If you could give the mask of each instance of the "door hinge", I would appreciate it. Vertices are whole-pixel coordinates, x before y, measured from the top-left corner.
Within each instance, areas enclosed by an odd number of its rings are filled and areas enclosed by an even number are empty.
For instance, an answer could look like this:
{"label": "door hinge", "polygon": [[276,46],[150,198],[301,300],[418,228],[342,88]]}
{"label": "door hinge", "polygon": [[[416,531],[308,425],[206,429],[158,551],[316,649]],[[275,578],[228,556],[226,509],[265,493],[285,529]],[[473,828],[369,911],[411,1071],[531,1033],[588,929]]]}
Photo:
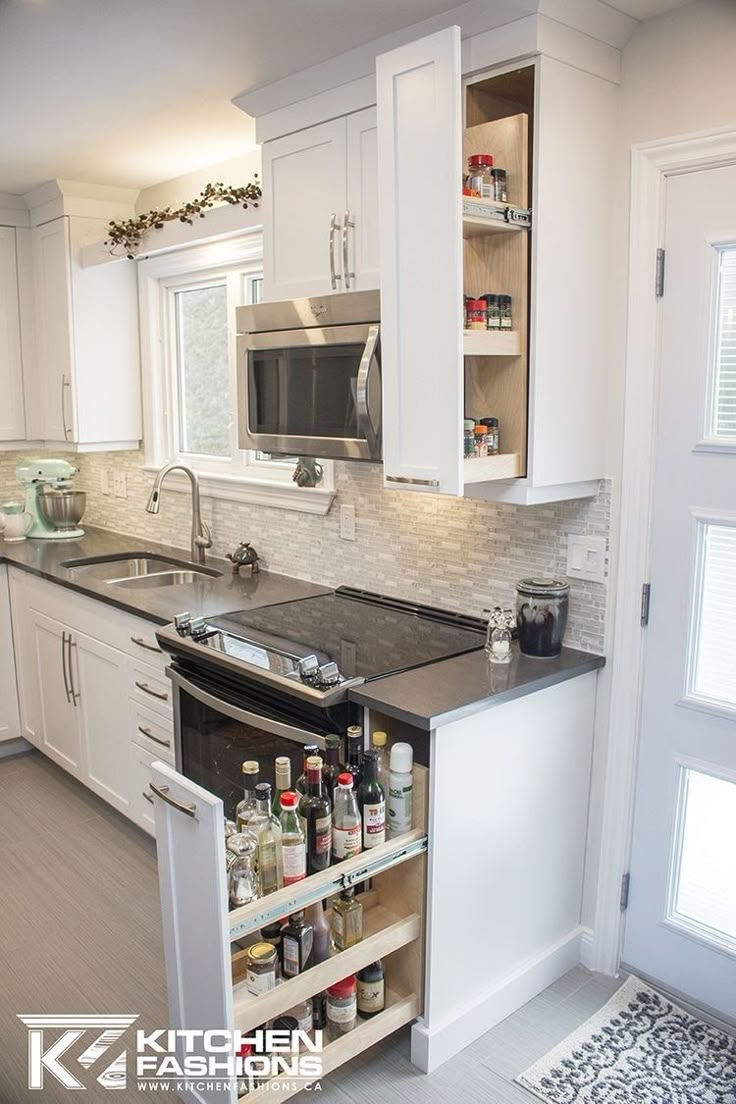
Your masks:
{"label": "door hinge", "polygon": [[663,297],[664,293],[665,261],[665,252],[664,248],[658,248],[656,256],[655,294],[658,299]]}
{"label": "door hinge", "polygon": [[629,900],[630,878],[630,873],[628,872],[622,875],[620,901],[620,907],[621,911],[626,911]]}
{"label": "door hinge", "polygon": [[641,626],[644,627],[649,624],[651,589],[651,583],[644,583],[642,586],[641,596],[640,619]]}

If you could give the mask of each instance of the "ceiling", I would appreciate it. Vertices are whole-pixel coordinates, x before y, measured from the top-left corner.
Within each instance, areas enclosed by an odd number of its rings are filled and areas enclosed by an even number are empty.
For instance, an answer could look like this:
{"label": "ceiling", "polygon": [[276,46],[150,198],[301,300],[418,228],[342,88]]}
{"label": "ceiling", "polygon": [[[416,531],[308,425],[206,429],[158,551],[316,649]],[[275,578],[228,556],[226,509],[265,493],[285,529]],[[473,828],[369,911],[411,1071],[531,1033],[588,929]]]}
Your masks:
{"label": "ceiling", "polygon": [[[246,152],[254,143],[253,121],[230,102],[235,95],[294,73],[355,47],[454,7],[452,0],[208,0],[11,0],[0,0],[0,151],[0,192],[20,194],[52,178],[142,188]],[[641,19],[681,5],[688,0],[616,0],[610,5]]]}

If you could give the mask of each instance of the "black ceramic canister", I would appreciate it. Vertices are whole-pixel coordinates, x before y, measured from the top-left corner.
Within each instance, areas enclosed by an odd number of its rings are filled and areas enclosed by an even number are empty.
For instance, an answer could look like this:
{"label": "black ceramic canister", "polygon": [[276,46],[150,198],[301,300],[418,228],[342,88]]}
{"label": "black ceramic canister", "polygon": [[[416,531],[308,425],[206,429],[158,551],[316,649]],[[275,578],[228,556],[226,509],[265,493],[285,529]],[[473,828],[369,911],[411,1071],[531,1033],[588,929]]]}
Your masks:
{"label": "black ceramic canister", "polygon": [[525,655],[545,658],[560,655],[568,617],[569,583],[555,579],[526,578],[519,581],[516,586],[517,596],[517,629],[520,651]]}

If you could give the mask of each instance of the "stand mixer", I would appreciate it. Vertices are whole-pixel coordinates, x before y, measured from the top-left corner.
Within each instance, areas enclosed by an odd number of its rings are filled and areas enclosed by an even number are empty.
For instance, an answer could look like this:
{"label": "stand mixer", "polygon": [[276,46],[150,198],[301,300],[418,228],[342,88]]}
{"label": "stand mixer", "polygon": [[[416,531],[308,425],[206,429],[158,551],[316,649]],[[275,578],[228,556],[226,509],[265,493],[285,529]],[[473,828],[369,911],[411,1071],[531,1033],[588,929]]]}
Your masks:
{"label": "stand mixer", "polygon": [[34,519],[27,537],[38,539],[72,539],[82,537],[85,531],[79,526],[86,504],[85,492],[73,490],[70,482],[79,470],[63,459],[24,459],[16,468],[16,477],[19,483],[26,487],[26,509]]}

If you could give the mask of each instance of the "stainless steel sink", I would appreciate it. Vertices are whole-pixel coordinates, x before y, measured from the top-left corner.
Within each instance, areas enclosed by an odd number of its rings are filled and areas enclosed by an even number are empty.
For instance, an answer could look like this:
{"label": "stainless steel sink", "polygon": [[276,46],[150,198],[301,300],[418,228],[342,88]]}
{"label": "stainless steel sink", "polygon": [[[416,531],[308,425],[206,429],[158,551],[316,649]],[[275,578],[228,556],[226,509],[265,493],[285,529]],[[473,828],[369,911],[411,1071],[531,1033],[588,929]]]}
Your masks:
{"label": "stainless steel sink", "polygon": [[222,571],[185,561],[147,553],[128,553],[71,560],[61,563],[78,579],[93,579],[106,584],[135,589],[147,589],[189,584],[200,578],[218,578],[223,576]]}

